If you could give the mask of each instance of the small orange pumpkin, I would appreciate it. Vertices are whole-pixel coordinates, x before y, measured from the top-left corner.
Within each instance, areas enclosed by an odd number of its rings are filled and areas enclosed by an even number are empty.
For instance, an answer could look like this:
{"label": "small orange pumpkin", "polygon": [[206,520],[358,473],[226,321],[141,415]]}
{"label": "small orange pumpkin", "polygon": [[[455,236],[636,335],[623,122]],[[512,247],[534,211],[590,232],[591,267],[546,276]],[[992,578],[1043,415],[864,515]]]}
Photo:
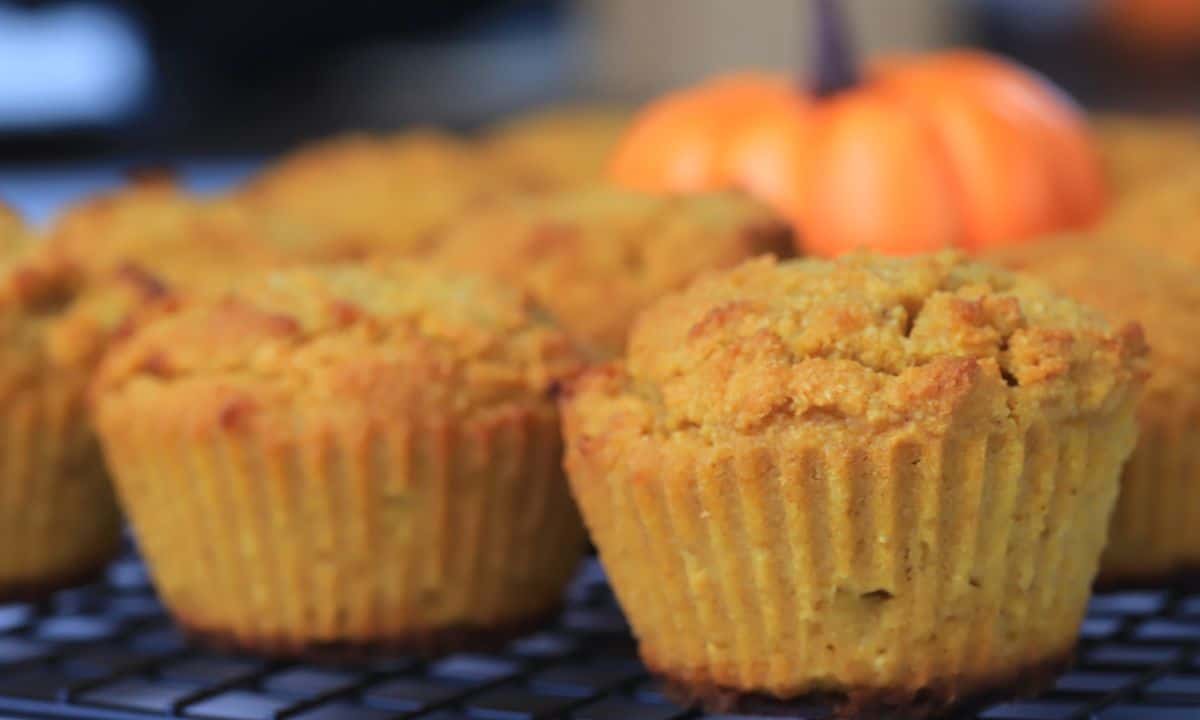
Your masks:
{"label": "small orange pumpkin", "polygon": [[1069,100],[1039,78],[1007,61],[979,52],[965,50],[880,62],[858,79],[838,39],[836,1],[820,3],[818,90],[803,93],[785,78],[759,74],[733,75],[671,95],[645,109],[619,144],[610,167],[616,183],[645,191],[683,192],[739,187],[771,204],[794,224],[803,251],[831,256],[862,246],[893,254],[908,254],[955,246],[970,250],[1015,243],[1051,232],[1089,225],[1101,215],[1107,202],[1102,169],[1084,121]]}

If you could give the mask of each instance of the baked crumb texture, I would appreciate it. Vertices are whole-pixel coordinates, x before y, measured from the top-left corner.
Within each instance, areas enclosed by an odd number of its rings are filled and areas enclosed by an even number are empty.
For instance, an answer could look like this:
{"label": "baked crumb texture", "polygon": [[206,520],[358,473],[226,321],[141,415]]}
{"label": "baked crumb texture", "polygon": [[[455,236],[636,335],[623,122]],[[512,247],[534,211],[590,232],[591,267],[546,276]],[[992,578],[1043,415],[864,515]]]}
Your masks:
{"label": "baked crumb texture", "polygon": [[278,160],[233,195],[233,199],[257,212],[274,213],[315,232],[333,255],[348,258],[383,251],[409,255],[429,248],[438,232],[457,217],[509,191],[510,182],[492,170],[489,160],[468,141],[434,130],[420,130],[390,135],[346,135],[306,146]]}
{"label": "baked crumb texture", "polygon": [[760,205],[737,194],[719,194],[658,197],[598,185],[509,199],[460,219],[441,239],[431,256],[434,261],[455,270],[486,273],[528,290],[538,301],[551,310],[570,332],[602,354],[613,356],[622,350],[634,316],[658,297],[678,289],[707,271],[727,268],[766,252],[784,256],[792,254],[792,235],[787,225]]}
{"label": "baked crumb texture", "polygon": [[734,708],[729,695],[773,699],[832,698],[844,715],[926,716],[975,697],[1038,690],[1072,650],[1099,559],[1121,468],[1135,441],[1134,409],[1144,372],[1144,343],[1136,325],[1113,331],[1100,316],[1054,294],[1044,284],[947,254],[903,260],[856,255],[830,262],[753,260],[659,301],[638,318],[626,359],[588,372],[570,387],[563,401],[570,483],[649,667],[695,698]]}
{"label": "baked crumb texture", "polygon": [[452,268],[486,272],[524,286],[559,315],[582,338],[609,354],[621,350],[633,314],[661,293],[679,288],[703,270],[726,267],[763,252],[791,255],[790,230],[753,201],[729,195],[653,199],[605,186],[600,168],[604,137],[617,134],[623,113],[599,108],[564,108],[523,118],[470,139],[424,129],[388,135],[355,134],[334,137],[287,154],[226,195],[206,198],[187,191],[167,172],[142,173],[121,189],[72,206],[54,221],[46,242],[59,257],[92,274],[133,266],[151,274],[172,289],[220,294],[249,277],[305,264],[361,260],[373,257],[443,257]]}
{"label": "baked crumb texture", "polygon": [[45,239],[47,250],[63,262],[74,265],[89,278],[131,269],[150,274],[170,288],[220,293],[246,276],[260,275],[286,266],[353,255],[353,249],[341,246],[294,218],[278,213],[257,209],[235,198],[203,198],[183,189],[168,174],[145,175],[117,191],[95,197],[72,206],[55,220]]}
{"label": "baked crumb texture", "polygon": [[1137,445],[1122,475],[1121,490],[1101,566],[1100,581],[1107,586],[1149,583],[1200,572],[1200,359],[1195,350],[1195,338],[1200,336],[1200,276],[1192,268],[1117,239],[1083,236],[1063,238],[1011,250],[994,258],[1009,267],[1038,276],[1062,292],[1103,312],[1114,323],[1140,321],[1150,347],[1150,375],[1138,411],[1140,431]]}
{"label": "baked crumb texture", "polygon": [[98,444],[89,426],[85,402],[87,381],[103,350],[126,317],[154,294],[136,277],[113,277],[85,285],[77,272],[45,254],[8,214],[0,234],[0,602],[36,598],[95,576],[119,548],[120,516],[103,464]]}
{"label": "baked crumb texture", "polygon": [[522,628],[554,609],[583,549],[584,533],[562,474],[559,420],[554,399],[563,380],[578,370],[580,358],[570,341],[525,296],[482,278],[444,275],[420,265],[391,262],[280,271],[223,298],[184,298],[142,322],[106,359],[94,387],[94,406],[106,455],[161,594],[181,624],[197,635],[248,650],[289,656],[383,649],[434,653]]}

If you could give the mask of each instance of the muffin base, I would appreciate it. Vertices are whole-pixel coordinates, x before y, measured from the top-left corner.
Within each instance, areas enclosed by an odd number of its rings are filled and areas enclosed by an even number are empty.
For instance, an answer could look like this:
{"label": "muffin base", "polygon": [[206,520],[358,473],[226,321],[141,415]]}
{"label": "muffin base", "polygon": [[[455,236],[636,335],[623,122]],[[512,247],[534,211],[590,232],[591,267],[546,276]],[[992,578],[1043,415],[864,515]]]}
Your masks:
{"label": "muffin base", "polygon": [[510,641],[545,627],[561,614],[561,606],[556,606],[530,616],[487,626],[460,624],[437,628],[418,628],[403,634],[360,641],[356,640],[322,641],[317,640],[297,642],[295,638],[265,635],[249,637],[224,630],[206,629],[190,623],[185,617],[175,617],[176,623],[191,641],[216,650],[239,653],[246,653],[273,658],[321,663],[360,663],[395,655],[413,655],[428,658],[460,651],[489,651],[502,649]]}
{"label": "muffin base", "polygon": [[702,707],[706,712],[782,716],[808,715],[815,709],[831,710],[834,717],[861,720],[891,720],[932,718],[977,709],[997,701],[1036,695],[1050,688],[1058,676],[1073,663],[1073,650],[1006,672],[970,681],[933,681],[921,689],[877,687],[856,687],[838,691],[809,693],[789,698],[780,698],[760,693],[749,693],[736,689],[674,677],[670,673],[654,672],[666,683],[666,694],[673,700],[685,706]]}
{"label": "muffin base", "polygon": [[0,582],[0,604],[11,602],[29,602],[43,600],[57,591],[97,582],[103,575],[105,569],[114,557],[115,552],[112,557],[106,557],[101,561],[80,569],[45,576],[35,580],[12,582]]}

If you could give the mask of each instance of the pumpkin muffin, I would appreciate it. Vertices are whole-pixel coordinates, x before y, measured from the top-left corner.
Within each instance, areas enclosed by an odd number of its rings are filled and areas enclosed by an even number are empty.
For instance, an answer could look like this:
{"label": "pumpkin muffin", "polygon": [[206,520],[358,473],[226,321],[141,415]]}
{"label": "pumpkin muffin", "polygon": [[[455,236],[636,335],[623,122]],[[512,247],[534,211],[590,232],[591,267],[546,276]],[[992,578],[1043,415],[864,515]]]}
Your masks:
{"label": "pumpkin muffin", "polygon": [[1115,241],[1133,244],[1190,267],[1193,271],[1200,270],[1200,167],[1193,171],[1178,173],[1171,181],[1149,186],[1130,194],[1113,211],[1099,231],[1102,235]]}
{"label": "pumpkin muffin", "polygon": [[584,546],[584,533],[562,474],[556,387],[580,362],[568,338],[520,294],[483,278],[445,275],[420,265],[393,263],[384,265],[341,265],[280,271],[220,298],[185,298],[139,324],[130,338],[108,355],[93,392],[95,413],[107,460],[161,595],[181,626],[203,640],[255,652],[285,655],[356,654],[382,649],[432,653],[484,643],[530,629],[554,612]]}
{"label": "pumpkin muffin", "polygon": [[165,174],[139,178],[123,189],[70,206],[53,224],[45,241],[50,251],[66,262],[77,264],[87,276],[104,275],[122,267],[137,266],[172,286],[192,289],[221,287],[230,283],[239,274],[259,272],[291,263],[329,258],[329,246],[315,233],[277,214],[252,212],[246,207],[220,199],[206,199],[186,191]]}
{"label": "pumpkin muffin", "polygon": [[1200,123],[1196,119],[1176,116],[1162,117],[1127,115],[1103,115],[1093,120],[1093,127],[1101,157],[1118,201],[1132,192],[1168,182],[1174,177],[1190,169],[1200,171]]}
{"label": "pumpkin muffin", "polygon": [[1138,443],[1122,475],[1121,492],[1111,523],[1108,544],[1101,561],[1100,582],[1106,585],[1157,584],[1173,579],[1200,578],[1200,357],[1195,350],[1195,338],[1200,337],[1200,273],[1134,246],[1084,236],[1037,243],[996,256],[995,261],[1044,279],[1060,291],[1103,312],[1113,322],[1141,322],[1151,347],[1150,375],[1138,412],[1140,428]]}
{"label": "pumpkin muffin", "polygon": [[491,158],[504,176],[515,181],[520,188],[536,191],[579,186],[599,182],[604,178],[610,155],[627,126],[631,116],[628,111],[614,107],[580,105],[550,108],[518,117],[498,125],[482,138],[482,148]]}
{"label": "pumpkin muffin", "polygon": [[85,285],[77,272],[34,248],[21,248],[23,232],[6,212],[0,236],[0,366],[0,528],[0,603],[40,596],[87,580],[99,573],[119,548],[121,520],[96,440],[86,419],[86,387],[104,346],[135,308],[158,293],[157,284],[131,272]]}
{"label": "pumpkin muffin", "polygon": [[634,315],[661,295],[681,288],[704,271],[730,267],[753,256],[769,253],[789,255],[793,247],[789,225],[756,202],[737,194],[702,194],[669,197],[648,195],[598,185],[511,199],[468,215],[449,229],[432,255],[434,261],[459,270],[484,272],[526,289],[557,316],[569,331],[596,350],[611,355],[621,352]]}
{"label": "pumpkin muffin", "polygon": [[782,711],[792,702],[830,701],[842,716],[922,717],[981,699],[1044,688],[1072,654],[1101,551],[1121,466],[1132,449],[1144,346],[1137,326],[1115,332],[1098,316],[1035,282],[946,254],[905,260],[853,255],[832,262],[753,260],[660,301],[639,317],[626,359],[587,372],[563,398],[568,473],[573,491],[648,665],[682,696],[718,710]]}
{"label": "pumpkin muffin", "polygon": [[384,250],[405,255],[427,248],[436,234],[449,220],[503,192],[505,184],[470,143],[439,132],[420,130],[388,136],[349,135],[305,146],[271,165],[233,196],[257,212],[269,212],[285,217],[316,233],[325,242],[333,244],[333,254],[349,258]]}

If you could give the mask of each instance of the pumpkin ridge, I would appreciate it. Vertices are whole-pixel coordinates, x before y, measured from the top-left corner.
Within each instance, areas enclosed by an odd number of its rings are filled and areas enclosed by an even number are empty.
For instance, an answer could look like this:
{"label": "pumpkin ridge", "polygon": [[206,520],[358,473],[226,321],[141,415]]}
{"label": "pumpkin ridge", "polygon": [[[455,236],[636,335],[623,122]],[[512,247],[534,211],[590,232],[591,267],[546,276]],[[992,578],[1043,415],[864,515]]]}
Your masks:
{"label": "pumpkin ridge", "polygon": [[950,149],[940,124],[933,117],[933,105],[918,102],[915,97],[900,84],[895,82],[888,75],[880,78],[877,91],[905,107],[909,115],[926,127],[931,146],[931,152],[939,159],[934,164],[942,169],[941,175],[948,194],[955,198],[955,202],[950,203],[950,210],[953,216],[953,225],[957,228],[959,233],[970,233],[962,209],[965,204],[967,196],[964,177]]}

